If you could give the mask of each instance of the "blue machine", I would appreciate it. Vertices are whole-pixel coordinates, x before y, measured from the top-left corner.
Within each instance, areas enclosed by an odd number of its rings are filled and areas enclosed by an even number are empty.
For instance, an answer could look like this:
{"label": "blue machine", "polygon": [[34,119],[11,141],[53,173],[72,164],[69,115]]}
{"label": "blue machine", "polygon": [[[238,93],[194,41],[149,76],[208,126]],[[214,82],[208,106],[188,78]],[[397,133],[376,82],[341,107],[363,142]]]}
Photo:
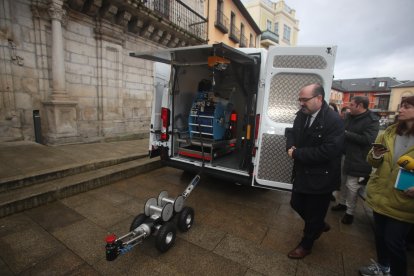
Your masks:
{"label": "blue machine", "polygon": [[231,104],[228,104],[226,100],[219,98],[215,98],[213,92],[200,91],[197,94],[193,102],[189,117],[189,128],[190,138],[197,138],[201,136],[204,138],[211,139],[215,141],[226,139],[226,132],[229,128],[229,120],[231,112]]}

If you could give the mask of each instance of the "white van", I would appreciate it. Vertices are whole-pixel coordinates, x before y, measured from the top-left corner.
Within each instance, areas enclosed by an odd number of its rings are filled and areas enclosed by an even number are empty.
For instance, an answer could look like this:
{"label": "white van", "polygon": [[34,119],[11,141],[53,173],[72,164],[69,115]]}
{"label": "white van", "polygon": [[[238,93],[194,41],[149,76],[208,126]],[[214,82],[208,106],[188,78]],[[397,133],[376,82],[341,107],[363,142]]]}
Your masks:
{"label": "white van", "polygon": [[273,47],[269,50],[253,48],[242,48],[236,49],[221,43],[217,44],[167,49],[149,53],[131,53],[130,56],[156,61],[154,65],[155,84],[150,137],[150,156],[160,155],[166,165],[188,171],[199,172],[203,167],[203,173],[246,185],[276,189],[291,189],[291,177],[293,162],[288,156],[285,149],[285,130],[291,128],[298,109],[298,93],[301,87],[313,83],[321,83],[326,91],[325,100],[329,101],[336,50],[336,46],[316,47]]}

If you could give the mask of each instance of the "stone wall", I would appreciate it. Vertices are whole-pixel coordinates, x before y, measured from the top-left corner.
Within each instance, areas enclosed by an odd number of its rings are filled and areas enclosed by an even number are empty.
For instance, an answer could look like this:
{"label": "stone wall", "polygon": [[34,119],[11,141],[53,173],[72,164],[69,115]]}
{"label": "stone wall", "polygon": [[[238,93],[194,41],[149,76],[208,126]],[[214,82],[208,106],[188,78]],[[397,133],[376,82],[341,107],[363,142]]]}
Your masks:
{"label": "stone wall", "polygon": [[[1,0],[0,5],[0,141],[35,140],[33,111],[39,110],[41,121],[41,135],[43,143],[54,144],[88,142],[129,137],[147,136],[149,131],[153,90],[153,66],[151,62],[129,57],[131,51],[148,51],[163,47],[151,41],[127,32],[124,27],[102,19],[98,19],[67,8],[61,0]],[[64,61],[59,73],[58,57],[61,51]],[[62,42],[54,40],[61,27]],[[57,45],[62,45],[62,49],[58,49]]]}

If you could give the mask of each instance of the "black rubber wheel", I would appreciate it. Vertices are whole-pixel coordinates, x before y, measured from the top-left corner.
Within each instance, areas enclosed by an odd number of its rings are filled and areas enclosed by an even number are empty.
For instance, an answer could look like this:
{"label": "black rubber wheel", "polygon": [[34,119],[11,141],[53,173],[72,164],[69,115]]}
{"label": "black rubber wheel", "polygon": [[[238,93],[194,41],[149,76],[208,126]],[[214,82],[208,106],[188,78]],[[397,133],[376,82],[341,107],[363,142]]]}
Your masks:
{"label": "black rubber wheel", "polygon": [[176,228],[174,224],[170,222],[166,222],[168,223],[163,224],[158,231],[158,232],[155,239],[155,245],[158,250],[163,253],[167,251],[172,247],[175,242],[176,236]]}
{"label": "black rubber wheel", "polygon": [[186,232],[192,227],[194,220],[194,212],[193,208],[189,207],[184,207],[180,213],[179,212],[177,226],[180,231],[182,232]]}
{"label": "black rubber wheel", "polygon": [[130,227],[130,231],[132,231],[142,224],[145,220],[148,217],[144,214],[140,214],[136,216],[132,222]]}

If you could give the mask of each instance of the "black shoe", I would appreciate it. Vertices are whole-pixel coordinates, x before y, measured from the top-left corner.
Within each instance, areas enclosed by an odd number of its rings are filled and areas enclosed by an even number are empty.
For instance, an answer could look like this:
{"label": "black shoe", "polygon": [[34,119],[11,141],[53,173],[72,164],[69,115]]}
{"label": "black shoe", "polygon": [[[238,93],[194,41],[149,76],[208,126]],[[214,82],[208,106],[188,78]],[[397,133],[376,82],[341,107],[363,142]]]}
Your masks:
{"label": "black shoe", "polygon": [[347,210],[347,206],[343,204],[340,204],[340,203],[332,207],[331,208],[332,211],[345,211]]}
{"label": "black shoe", "polygon": [[350,215],[346,213],[345,214],[341,220],[341,221],[343,224],[347,224],[348,225],[353,223],[354,216],[352,215]]}

